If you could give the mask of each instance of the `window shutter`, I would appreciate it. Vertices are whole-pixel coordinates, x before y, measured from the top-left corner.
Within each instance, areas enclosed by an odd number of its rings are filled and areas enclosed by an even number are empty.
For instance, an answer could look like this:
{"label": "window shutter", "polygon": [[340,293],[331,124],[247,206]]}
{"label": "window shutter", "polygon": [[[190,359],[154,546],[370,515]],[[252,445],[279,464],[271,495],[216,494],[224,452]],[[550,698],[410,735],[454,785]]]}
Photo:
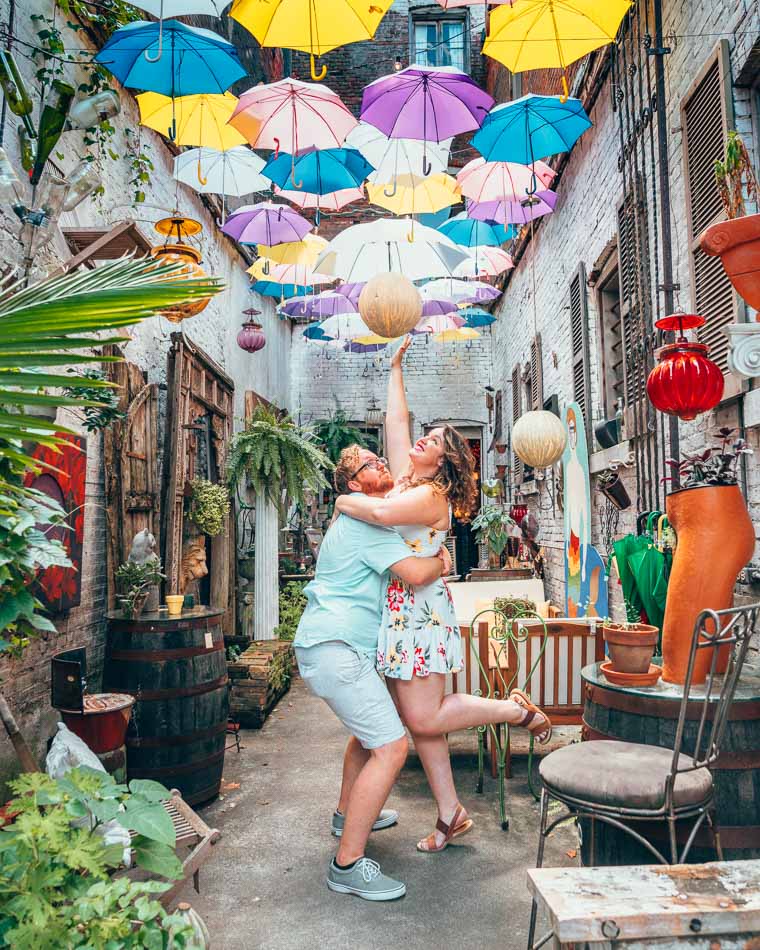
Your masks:
{"label": "window shutter", "polygon": [[[719,258],[706,255],[697,246],[698,235],[709,225],[725,217],[714,173],[714,163],[723,157],[728,127],[732,123],[728,52],[728,42],[722,41],[684,98],[681,109],[688,223],[692,264],[691,271],[692,293],[696,311],[706,317],[707,323],[698,333],[699,340],[710,347],[710,356],[727,374],[729,342],[723,328],[736,320],[736,302],[732,287]],[[733,388],[727,384],[726,396],[737,395],[739,384],[735,379]]]}
{"label": "window shutter", "polygon": [[570,284],[570,313],[572,352],[573,396],[583,413],[587,435],[590,445],[591,402],[590,379],[590,367],[587,292],[585,268],[581,262]]}
{"label": "window shutter", "polygon": [[[513,368],[512,375],[512,421],[514,425],[520,417],[521,411],[520,388],[521,390],[520,368],[518,364]],[[513,462],[514,484],[520,484],[523,479],[523,463],[513,451]]]}
{"label": "window shutter", "polygon": [[543,409],[543,384],[542,361],[541,334],[536,334],[531,343],[530,369],[531,407],[534,411]]}
{"label": "window shutter", "polygon": [[503,424],[503,391],[499,390],[495,392],[494,407],[494,414],[493,437],[492,444],[502,442]]}

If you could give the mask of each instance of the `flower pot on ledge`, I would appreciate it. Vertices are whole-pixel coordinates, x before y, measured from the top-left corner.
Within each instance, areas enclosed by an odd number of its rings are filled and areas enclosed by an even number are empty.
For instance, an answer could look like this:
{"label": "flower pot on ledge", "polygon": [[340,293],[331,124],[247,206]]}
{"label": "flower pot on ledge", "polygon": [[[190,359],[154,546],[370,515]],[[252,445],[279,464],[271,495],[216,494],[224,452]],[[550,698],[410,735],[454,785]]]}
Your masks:
{"label": "flower pot on ledge", "polygon": [[622,673],[644,674],[648,672],[658,639],[659,632],[656,626],[641,623],[623,624],[609,623],[602,626],[603,636],[608,645],[610,658],[613,670]]}
{"label": "flower pot on ledge", "polygon": [[698,238],[699,247],[707,254],[720,257],[724,269],[737,293],[755,310],[760,310],[760,214],[754,214],[716,223],[707,228]]}

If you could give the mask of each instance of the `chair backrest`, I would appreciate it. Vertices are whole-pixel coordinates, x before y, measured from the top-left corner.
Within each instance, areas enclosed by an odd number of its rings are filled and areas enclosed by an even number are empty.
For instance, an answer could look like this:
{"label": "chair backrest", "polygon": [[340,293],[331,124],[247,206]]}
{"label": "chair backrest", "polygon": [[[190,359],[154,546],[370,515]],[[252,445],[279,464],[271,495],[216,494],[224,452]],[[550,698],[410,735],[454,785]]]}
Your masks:
{"label": "chair backrest", "polygon": [[[717,611],[705,610],[701,612],[695,623],[676,732],[670,782],[671,790],[677,774],[712,765],[717,760],[738,683],[760,612],[760,603]],[[710,651],[710,665],[703,691],[694,692],[693,683],[697,656],[704,650]],[[689,751],[684,750],[684,736],[690,705],[692,709],[699,703],[699,715],[696,719],[696,733],[688,737]],[[723,674],[718,672],[721,659],[725,660],[726,651],[729,658]],[[680,765],[681,754],[685,754],[691,764],[687,766]],[[687,721],[694,722],[696,717],[692,716]]]}

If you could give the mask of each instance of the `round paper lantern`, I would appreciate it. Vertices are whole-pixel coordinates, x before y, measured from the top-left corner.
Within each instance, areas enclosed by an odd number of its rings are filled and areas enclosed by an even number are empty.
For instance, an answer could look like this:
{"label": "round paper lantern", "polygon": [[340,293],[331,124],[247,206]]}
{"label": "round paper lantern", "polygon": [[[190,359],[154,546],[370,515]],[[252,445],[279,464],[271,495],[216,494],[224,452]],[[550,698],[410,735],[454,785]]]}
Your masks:
{"label": "round paper lantern", "polygon": [[[182,270],[165,278],[168,281],[181,280],[192,278],[207,277],[206,273],[199,265],[201,254],[194,248],[188,245],[178,243],[159,246],[151,249],[152,256],[158,260],[186,264]],[[197,315],[207,307],[211,298],[209,297],[178,304],[161,311],[164,316],[172,322],[178,323],[187,318]]]}
{"label": "round paper lantern", "polygon": [[667,414],[676,416],[685,421],[689,421],[717,406],[723,396],[724,386],[724,376],[719,366],[707,357],[709,351],[706,344],[688,341],[683,334],[684,330],[691,329],[704,325],[705,319],[697,314],[675,314],[661,318],[655,323],[658,328],[664,330],[680,330],[680,335],[675,343],[665,345],[658,352],[658,365],[650,372],[646,385],[648,397],[656,409]]}
{"label": "round paper lantern", "polygon": [[253,318],[258,315],[261,311],[251,308],[242,312],[249,318],[243,325],[237,336],[237,343],[240,348],[248,352],[253,353],[262,349],[266,344],[266,339],[261,324],[257,323]]}
{"label": "round paper lantern", "polygon": [[564,424],[554,413],[543,410],[529,411],[521,416],[514,425],[512,435],[513,448],[518,457],[529,467],[542,469],[552,466],[562,456],[567,440],[567,431]]}
{"label": "round paper lantern", "polygon": [[422,314],[422,299],[417,289],[409,279],[399,273],[382,273],[374,276],[366,284],[359,297],[358,306],[361,316],[368,327],[376,334],[385,338],[396,338],[410,332],[418,323]]}

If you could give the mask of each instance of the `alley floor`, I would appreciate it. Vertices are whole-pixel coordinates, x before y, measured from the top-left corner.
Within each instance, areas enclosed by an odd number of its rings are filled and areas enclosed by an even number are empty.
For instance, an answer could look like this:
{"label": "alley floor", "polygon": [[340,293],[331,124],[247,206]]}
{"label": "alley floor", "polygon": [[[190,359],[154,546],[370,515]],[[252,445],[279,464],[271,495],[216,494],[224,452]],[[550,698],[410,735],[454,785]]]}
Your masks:
{"label": "alley floor", "polygon": [[[206,821],[223,833],[201,875],[201,895],[188,886],[182,895],[198,909],[210,929],[213,950],[380,950],[441,950],[468,945],[484,950],[521,950],[526,944],[530,902],[526,887],[526,869],[536,862],[538,807],[528,789],[525,757],[516,758],[513,777],[508,783],[509,831],[503,832],[499,825],[497,783],[487,775],[483,796],[475,793],[477,764],[475,733],[463,733],[453,741],[453,761],[460,797],[475,822],[474,831],[439,855],[417,853],[414,843],[434,826],[435,815],[424,774],[412,752],[388,803],[401,813],[398,826],[373,834],[367,854],[381,863],[382,869],[406,882],[407,897],[393,903],[372,903],[328,891],[324,875],[337,840],[330,835],[330,820],[337,796],[345,732],[326,706],[308,693],[298,677],[262,730],[243,732],[241,753],[227,752],[222,797],[200,811]],[[548,841],[546,864],[571,864],[577,840],[572,825],[565,825]]]}

